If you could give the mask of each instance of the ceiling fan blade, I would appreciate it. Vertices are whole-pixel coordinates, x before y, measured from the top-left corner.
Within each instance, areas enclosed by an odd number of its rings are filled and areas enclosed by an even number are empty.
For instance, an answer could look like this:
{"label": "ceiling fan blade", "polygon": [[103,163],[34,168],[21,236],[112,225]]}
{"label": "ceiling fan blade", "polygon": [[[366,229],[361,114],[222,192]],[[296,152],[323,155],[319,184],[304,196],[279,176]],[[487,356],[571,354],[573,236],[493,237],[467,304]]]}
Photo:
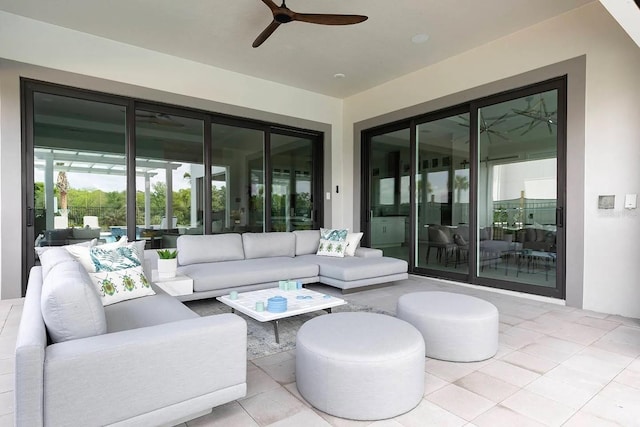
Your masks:
{"label": "ceiling fan blade", "polygon": [[265,28],[261,34],[256,38],[252,45],[254,49],[255,48],[259,47],[280,25],[280,23],[274,20],[271,24]]}
{"label": "ceiling fan blade", "polygon": [[272,12],[276,11],[278,8],[278,6],[271,0],[262,0],[263,2],[264,3],[269,7]]}
{"label": "ceiling fan blade", "polygon": [[368,19],[368,16],[358,15],[323,14],[292,13],[291,18],[296,21],[327,25],[347,25],[360,23]]}

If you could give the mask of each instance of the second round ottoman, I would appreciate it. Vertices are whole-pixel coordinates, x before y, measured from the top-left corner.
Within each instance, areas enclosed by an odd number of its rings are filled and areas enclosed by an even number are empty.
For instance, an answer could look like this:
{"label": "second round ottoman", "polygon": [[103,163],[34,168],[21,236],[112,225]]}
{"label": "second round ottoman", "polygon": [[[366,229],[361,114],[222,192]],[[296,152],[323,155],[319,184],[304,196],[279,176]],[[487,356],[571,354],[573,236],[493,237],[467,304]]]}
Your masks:
{"label": "second round ottoman", "polygon": [[411,323],[422,333],[425,343],[426,356],[437,359],[458,362],[470,362],[488,359],[496,354],[498,347],[499,314],[497,308],[493,304],[478,298],[459,293],[435,292],[418,292],[406,294],[400,297],[397,304],[397,317]]}
{"label": "second round ottoman", "polygon": [[393,317],[380,314],[357,312],[348,312],[319,316],[305,323],[298,331],[296,342],[296,379],[299,392],[314,408],[338,417],[357,420],[376,420],[390,418],[404,413],[414,408],[422,399],[424,392],[424,341],[418,330],[408,323]]}

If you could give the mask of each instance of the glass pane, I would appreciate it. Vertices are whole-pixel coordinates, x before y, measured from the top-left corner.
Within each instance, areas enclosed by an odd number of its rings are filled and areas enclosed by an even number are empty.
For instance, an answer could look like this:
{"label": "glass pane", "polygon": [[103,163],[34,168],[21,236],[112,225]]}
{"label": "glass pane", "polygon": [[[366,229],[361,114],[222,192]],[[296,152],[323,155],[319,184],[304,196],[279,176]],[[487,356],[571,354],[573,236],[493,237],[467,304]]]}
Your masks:
{"label": "glass pane", "polygon": [[271,217],[271,231],[287,231],[313,229],[313,202],[312,198],[313,182],[313,140],[303,137],[283,135],[271,133],[271,168],[272,172]]}
{"label": "glass pane", "polygon": [[194,119],[150,111],[136,110],[136,237],[147,240],[147,248],[175,247],[178,234],[203,234],[203,136],[203,120]]}
{"label": "glass pane", "polygon": [[557,91],[554,90],[485,107],[479,110],[478,219],[478,276],[556,288],[556,230],[555,215],[557,195]]}
{"label": "glass pane", "polygon": [[458,115],[418,125],[416,135],[417,140],[416,209],[417,224],[416,265],[419,267],[468,273],[469,239],[469,187],[470,183],[469,166],[470,147],[469,142],[469,113]]}
{"label": "glass pane", "polygon": [[35,246],[62,245],[90,240],[96,238],[105,241],[114,240],[109,231],[111,226],[118,224],[126,225],[125,111],[124,107],[92,101],[42,93],[34,93],[34,154],[35,232],[36,239]]}
{"label": "glass pane", "polygon": [[383,250],[384,255],[409,261],[408,233],[408,221],[410,213],[410,132],[408,128],[372,137],[371,142],[371,234],[371,247]]}
{"label": "glass pane", "polygon": [[212,188],[212,233],[253,231],[254,232],[264,232],[264,132],[256,130],[217,124],[212,124]]}

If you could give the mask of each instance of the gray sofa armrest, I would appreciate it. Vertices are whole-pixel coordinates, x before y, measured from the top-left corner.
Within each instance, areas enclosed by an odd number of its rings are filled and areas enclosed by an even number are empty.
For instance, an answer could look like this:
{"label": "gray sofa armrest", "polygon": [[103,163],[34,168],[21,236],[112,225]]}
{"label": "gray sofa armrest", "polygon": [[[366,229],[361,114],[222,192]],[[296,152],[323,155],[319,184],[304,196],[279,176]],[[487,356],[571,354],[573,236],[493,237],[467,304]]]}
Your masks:
{"label": "gray sofa armrest", "polygon": [[75,340],[51,345],[47,348],[44,379],[45,419],[52,425],[71,425],[80,420],[86,425],[105,425],[237,385],[246,386],[246,321],[232,313],[213,316],[191,319]]}
{"label": "gray sofa armrest", "polygon": [[358,257],[366,258],[377,257],[382,257],[383,255],[383,251],[379,249],[368,248],[364,247],[358,247],[355,252],[355,256]]}
{"label": "gray sofa armrest", "polygon": [[47,340],[46,330],[40,307],[40,297],[42,285],[42,267],[33,267],[30,272],[26,296],[16,343],[15,358],[15,425],[43,426],[43,370]]}

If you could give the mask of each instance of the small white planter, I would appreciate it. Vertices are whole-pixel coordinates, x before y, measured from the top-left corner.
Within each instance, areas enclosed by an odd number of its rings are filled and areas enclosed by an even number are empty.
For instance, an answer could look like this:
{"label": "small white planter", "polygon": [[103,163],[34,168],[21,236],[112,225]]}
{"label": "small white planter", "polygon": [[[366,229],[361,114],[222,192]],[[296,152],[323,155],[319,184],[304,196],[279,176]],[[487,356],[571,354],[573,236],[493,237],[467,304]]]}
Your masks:
{"label": "small white planter", "polygon": [[176,277],[177,263],[177,258],[171,259],[158,259],[158,277],[160,280],[165,279],[170,279]]}

